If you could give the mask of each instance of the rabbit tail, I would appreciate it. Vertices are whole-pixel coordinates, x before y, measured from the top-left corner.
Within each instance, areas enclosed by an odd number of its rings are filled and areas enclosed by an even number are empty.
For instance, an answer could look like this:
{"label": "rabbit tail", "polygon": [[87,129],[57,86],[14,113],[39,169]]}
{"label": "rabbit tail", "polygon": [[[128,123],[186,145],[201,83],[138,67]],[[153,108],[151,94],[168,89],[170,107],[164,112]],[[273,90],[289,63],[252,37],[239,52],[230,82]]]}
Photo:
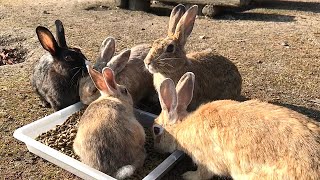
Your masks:
{"label": "rabbit tail", "polygon": [[124,166],[119,169],[118,170],[116,173],[116,179],[124,179],[132,175],[133,175],[133,174],[136,169],[137,168],[132,165],[126,165]]}

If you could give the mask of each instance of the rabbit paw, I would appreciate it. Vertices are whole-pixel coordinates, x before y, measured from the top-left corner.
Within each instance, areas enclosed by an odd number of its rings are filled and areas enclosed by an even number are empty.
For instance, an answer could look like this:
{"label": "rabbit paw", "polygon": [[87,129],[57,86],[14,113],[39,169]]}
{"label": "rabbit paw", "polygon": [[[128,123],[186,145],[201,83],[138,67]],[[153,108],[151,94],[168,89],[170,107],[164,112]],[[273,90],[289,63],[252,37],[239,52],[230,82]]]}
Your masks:
{"label": "rabbit paw", "polygon": [[200,178],[199,173],[196,171],[189,171],[187,172],[182,175],[183,179],[188,180],[199,180]]}
{"label": "rabbit paw", "polygon": [[50,103],[46,102],[48,101],[42,100],[41,101],[39,104],[41,107],[46,108],[50,108],[51,107]]}

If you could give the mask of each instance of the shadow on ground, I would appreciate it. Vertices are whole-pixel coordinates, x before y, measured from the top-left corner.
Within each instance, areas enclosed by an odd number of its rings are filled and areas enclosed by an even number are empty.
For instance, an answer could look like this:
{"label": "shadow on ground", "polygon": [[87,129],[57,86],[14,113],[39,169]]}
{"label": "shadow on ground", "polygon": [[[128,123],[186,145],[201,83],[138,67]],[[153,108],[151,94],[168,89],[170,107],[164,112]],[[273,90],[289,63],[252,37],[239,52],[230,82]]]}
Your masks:
{"label": "shadow on ground", "polygon": [[[193,163],[192,159],[189,156],[185,155],[185,157],[184,157],[175,165],[173,169],[169,171],[166,175],[165,175],[160,179],[167,180],[183,180],[182,176],[185,172],[190,171],[196,171],[197,169],[197,165]],[[230,177],[221,177],[215,176],[210,179],[211,180],[232,180],[232,178]]]}
{"label": "shadow on ground", "polygon": [[300,113],[305,115],[319,122],[320,122],[320,111],[310,108],[308,108],[301,106],[294,105],[285,103],[275,102],[270,102],[273,104],[285,107]]}
{"label": "shadow on ground", "polygon": [[[289,10],[304,11],[309,12],[320,13],[320,2],[307,2],[285,1],[270,0],[265,2],[255,2],[252,4],[245,7],[237,8],[226,8],[220,16],[217,16],[213,19],[230,20],[250,20],[255,21],[278,22],[290,22],[295,21],[294,16],[275,14],[265,14],[261,13],[245,12],[245,11],[256,8],[274,9],[281,10]],[[171,11],[172,7],[168,6],[156,6],[151,8],[149,12],[159,16],[169,16]]]}
{"label": "shadow on ground", "polygon": [[285,10],[289,10],[304,11],[309,12],[320,13],[320,2],[306,2],[288,1],[280,1],[276,0],[272,1],[270,0],[266,2],[256,2],[254,3],[254,7],[259,8],[274,9]]}
{"label": "shadow on ground", "polygon": [[[295,17],[295,16],[276,14],[268,14],[252,12],[243,12],[249,9],[249,7],[246,8],[228,8],[224,11],[223,11],[221,15],[215,17],[212,19],[225,20],[244,20],[255,21],[276,22],[293,22]],[[148,12],[159,16],[170,16],[171,11],[171,7],[153,7]]]}
{"label": "shadow on ground", "polygon": [[215,17],[215,19],[224,20],[242,20],[255,21],[274,22],[291,22],[295,21],[295,16],[286,15],[276,14],[268,14],[252,12],[228,12],[230,13],[225,13],[219,16]]}

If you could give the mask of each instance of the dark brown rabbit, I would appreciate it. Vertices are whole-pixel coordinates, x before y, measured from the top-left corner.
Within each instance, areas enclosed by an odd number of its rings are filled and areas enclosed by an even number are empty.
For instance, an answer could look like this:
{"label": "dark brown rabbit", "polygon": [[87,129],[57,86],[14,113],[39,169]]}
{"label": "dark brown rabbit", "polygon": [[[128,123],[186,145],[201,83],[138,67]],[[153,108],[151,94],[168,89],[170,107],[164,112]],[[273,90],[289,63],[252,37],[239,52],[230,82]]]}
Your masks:
{"label": "dark brown rabbit", "polygon": [[32,79],[32,85],[40,97],[45,106],[51,106],[56,111],[62,109],[79,101],[79,79],[87,72],[86,67],[86,58],[78,48],[69,48],[66,43],[63,25],[59,19],[55,21],[58,43],[55,39],[51,32],[46,27],[39,26],[35,29],[39,40],[44,49],[49,52],[40,58],[40,60],[34,69]]}
{"label": "dark brown rabbit", "polygon": [[140,123],[136,120],[133,111],[133,104],[131,96],[125,87],[116,83],[113,71],[107,67],[103,69],[101,73],[89,67],[88,67],[90,75],[96,87],[99,91],[101,95],[99,98],[90,104],[80,119],[78,131],[73,146],[75,152],[80,158],[82,162],[105,173],[109,174],[118,179],[123,179],[132,175],[135,170],[143,165],[146,154],[144,149],[145,137],[145,133],[143,128]]}
{"label": "dark brown rabbit", "polygon": [[156,40],[144,61],[146,67],[153,76],[154,86],[158,89],[162,81],[166,78],[171,78],[176,84],[184,73],[189,72],[193,72],[196,76],[196,80],[193,100],[190,104],[189,108],[193,110],[201,104],[212,100],[223,99],[238,99],[241,93],[242,79],[236,66],[228,59],[209,50],[185,54],[185,46],[188,37],[192,31],[198,10],[198,6],[193,6],[186,11],[186,7],[180,4],[173,9],[170,17],[168,33],[167,37]]}

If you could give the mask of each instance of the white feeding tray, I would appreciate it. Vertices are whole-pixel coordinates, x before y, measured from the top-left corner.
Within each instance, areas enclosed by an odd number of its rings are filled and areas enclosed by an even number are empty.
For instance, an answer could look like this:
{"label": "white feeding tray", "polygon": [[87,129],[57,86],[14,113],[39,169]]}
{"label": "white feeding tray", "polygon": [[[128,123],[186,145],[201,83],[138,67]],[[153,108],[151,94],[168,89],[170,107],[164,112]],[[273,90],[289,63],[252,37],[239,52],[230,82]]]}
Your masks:
{"label": "white feeding tray", "polygon": [[[15,138],[25,143],[29,151],[49,161],[74,174],[84,179],[115,179],[108,175],[88,166],[81,162],[58,151],[34,139],[39,136],[39,135],[48,131],[53,128],[57,125],[61,125],[66,121],[69,116],[78,111],[83,107],[83,104],[79,102],[43,118],[22,127],[16,130],[13,135]],[[142,179],[145,180],[152,180],[159,179],[175,165],[184,155],[184,153],[180,151],[175,151],[151,172],[147,176]],[[136,109],[135,112],[137,118],[144,127],[151,127],[156,116],[150,113],[146,112]]]}

